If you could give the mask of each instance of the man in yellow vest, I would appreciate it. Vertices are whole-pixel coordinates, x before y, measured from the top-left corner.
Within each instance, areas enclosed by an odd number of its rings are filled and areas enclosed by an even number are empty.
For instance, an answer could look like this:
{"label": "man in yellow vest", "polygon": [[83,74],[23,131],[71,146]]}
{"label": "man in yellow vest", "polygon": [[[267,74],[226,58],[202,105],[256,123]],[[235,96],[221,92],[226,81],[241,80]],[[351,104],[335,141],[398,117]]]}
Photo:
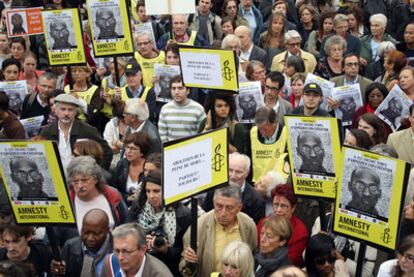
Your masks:
{"label": "man in yellow vest", "polygon": [[135,59],[130,59],[126,65],[125,68],[126,84],[123,88],[115,87],[114,92],[114,97],[125,101],[132,98],[139,98],[143,100],[147,103],[149,109],[150,115],[150,120],[154,122],[155,116],[155,111],[156,101],[155,103],[156,96],[154,91],[151,87],[147,87],[142,85],[142,71],[141,67]]}
{"label": "man in yellow vest", "polygon": [[251,154],[253,173],[253,180],[254,182],[258,181],[261,176],[272,170],[280,171],[285,169],[284,168],[276,165],[284,164],[284,160],[287,155],[286,145],[287,141],[287,134],[283,124],[279,123],[278,115],[273,108],[267,107],[266,106],[261,108],[256,112],[255,121],[256,126],[252,128],[250,132],[251,148]]}

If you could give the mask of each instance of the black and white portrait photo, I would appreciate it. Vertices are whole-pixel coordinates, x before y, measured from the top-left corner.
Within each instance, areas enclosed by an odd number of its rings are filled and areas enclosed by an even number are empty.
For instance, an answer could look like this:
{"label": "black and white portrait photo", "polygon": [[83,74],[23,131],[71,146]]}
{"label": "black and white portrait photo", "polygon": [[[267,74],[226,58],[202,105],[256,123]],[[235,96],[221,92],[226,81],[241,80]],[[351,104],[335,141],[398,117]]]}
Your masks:
{"label": "black and white portrait photo", "polygon": [[156,94],[157,100],[157,101],[162,102],[168,102],[172,100],[171,92],[170,87],[170,83],[171,79],[175,76],[180,75],[180,68],[179,66],[159,64],[154,64],[154,74],[156,77],[156,81],[154,85],[154,90]]}
{"label": "black and white portrait photo", "polygon": [[26,14],[23,12],[15,12],[17,13],[9,14],[11,13],[8,14],[10,18],[11,26],[11,31],[12,35],[22,35],[27,33],[27,27],[26,18]]}
{"label": "black and white portrait photo", "polygon": [[356,111],[359,107],[363,106],[363,102],[359,84],[350,85],[337,87],[332,90],[331,97],[336,100],[340,103],[339,107],[335,110],[335,114],[337,118],[342,120],[342,126],[348,126],[352,124],[352,119]]}
{"label": "black and white portrait photo", "polygon": [[246,85],[241,85],[239,90],[239,94],[236,98],[236,110],[239,122],[244,123],[250,123],[254,122],[255,115],[257,110],[263,106],[264,106],[262,93],[261,92],[260,82],[251,82],[249,83],[243,83]]}
{"label": "black and white portrait photo", "polygon": [[101,3],[98,1],[89,1],[90,13],[92,17],[92,24],[94,40],[99,41],[116,40],[124,37],[124,34],[122,24],[122,18],[120,8],[118,4],[114,1],[109,1],[105,3]]}
{"label": "black and white portrait photo", "polygon": [[73,16],[71,11],[62,11],[59,15],[51,12],[45,12],[42,14],[46,31],[45,33],[48,44],[49,50],[53,52],[66,52],[71,50],[77,48],[76,38],[73,21]]}

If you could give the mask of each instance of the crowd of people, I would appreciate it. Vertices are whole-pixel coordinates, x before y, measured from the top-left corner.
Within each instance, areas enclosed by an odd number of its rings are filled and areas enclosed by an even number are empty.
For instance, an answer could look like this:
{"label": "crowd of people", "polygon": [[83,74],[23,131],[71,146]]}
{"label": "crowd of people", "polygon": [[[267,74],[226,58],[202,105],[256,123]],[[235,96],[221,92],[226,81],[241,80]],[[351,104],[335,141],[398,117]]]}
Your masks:
{"label": "crowd of people", "polygon": [[[26,81],[27,93],[23,100],[18,93],[0,90],[0,140],[51,140],[56,142],[76,221],[74,226],[56,226],[46,232],[42,226],[16,225],[3,185],[0,194],[0,276],[224,276],[229,277],[274,276],[320,276],[325,277],[414,276],[414,196],[407,194],[409,201],[402,214],[396,253],[387,253],[372,246],[367,246],[359,275],[356,271],[361,242],[333,233],[333,203],[325,200],[326,216],[321,220],[318,200],[300,197],[294,193],[287,148],[288,134],[284,125],[284,115],[334,117],[341,113],[344,145],[375,152],[414,164],[414,104],[410,105],[408,116],[403,115],[403,104],[394,97],[378,117],[375,111],[393,90],[398,87],[411,103],[414,99],[414,1],[339,0],[194,0],[195,14],[146,15],[146,0],[128,0],[129,18],[120,20],[111,9],[99,10],[89,18],[84,0],[1,0],[0,5],[0,81],[5,82]],[[191,247],[191,213],[188,201],[163,206],[163,187],[168,186],[169,178],[162,178],[162,144],[222,127],[228,128],[228,184],[198,196],[197,250]],[[259,82],[261,88],[262,106],[250,95],[239,96],[230,92],[186,87],[181,75],[179,49],[181,45],[233,50],[236,56],[239,82]],[[22,16],[17,12],[5,20],[15,9],[38,6],[51,9],[79,8],[87,65],[50,66],[47,51],[64,51],[73,47],[69,39],[70,26],[63,22],[51,22],[49,50],[44,35],[29,35]],[[27,199],[48,195],[42,186],[44,174],[36,163],[19,156],[8,165],[12,180],[19,188],[18,196]],[[299,171],[309,174],[325,171],[322,161],[325,155],[320,137],[309,131],[297,135],[297,152],[302,162]],[[376,174],[356,169],[352,174],[350,188],[359,180],[368,180],[368,185],[358,181],[350,206],[367,209],[376,214],[379,178]],[[121,38],[119,25],[122,20],[130,20],[134,42],[134,56],[96,57],[93,50],[94,39],[114,41]],[[359,87],[363,106],[358,106],[353,97],[333,98],[318,83],[306,81],[311,74],[330,82],[336,87],[351,85]],[[23,120],[42,116],[41,128],[30,130]],[[93,38],[89,24],[93,19],[99,34]],[[52,255],[51,244],[57,245],[60,255]],[[160,65],[168,66],[169,74],[160,74]],[[138,31],[144,23],[151,28]],[[414,172],[408,182],[414,183]],[[254,123],[242,123],[247,118]],[[49,235],[52,229],[53,243]]]}

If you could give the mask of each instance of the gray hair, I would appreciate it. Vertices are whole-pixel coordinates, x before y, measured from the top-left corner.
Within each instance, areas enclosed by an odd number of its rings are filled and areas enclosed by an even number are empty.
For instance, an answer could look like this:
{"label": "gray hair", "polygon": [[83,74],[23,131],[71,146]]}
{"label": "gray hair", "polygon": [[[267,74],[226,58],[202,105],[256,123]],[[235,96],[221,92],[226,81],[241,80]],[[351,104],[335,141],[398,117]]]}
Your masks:
{"label": "gray hair", "polygon": [[255,122],[256,126],[262,125],[263,124],[267,122],[271,124],[274,124],[279,122],[279,117],[278,113],[276,113],[274,109],[267,106],[265,106],[258,109],[255,116]]}
{"label": "gray hair", "polygon": [[239,158],[243,159],[243,161],[245,165],[246,170],[249,171],[250,169],[251,161],[249,157],[250,156],[236,152],[232,152],[234,153],[229,154],[229,162],[231,159],[235,159]]}
{"label": "gray hair", "polygon": [[224,49],[230,49],[229,44],[232,42],[237,42],[239,46],[240,49],[241,45],[240,38],[233,34],[228,34],[230,35],[225,36],[223,40],[222,41],[221,48]]}
{"label": "gray hair", "polygon": [[286,32],[284,36],[285,41],[288,42],[293,39],[298,39],[302,40],[301,35],[295,30],[291,30],[287,32]]}
{"label": "gray hair", "polygon": [[148,119],[149,117],[149,111],[147,103],[143,100],[139,98],[134,98],[126,100],[125,111],[128,113],[136,115],[137,117],[140,121],[144,121]]}
{"label": "gray hair", "polygon": [[184,16],[185,22],[186,23],[188,24],[188,19],[189,15],[187,14],[173,14],[171,18],[171,22],[173,22],[175,17],[180,16]]}
{"label": "gray hair", "polygon": [[370,149],[370,151],[383,155],[394,158],[398,158],[398,154],[394,148],[386,144],[382,143],[381,143],[374,146]]}
{"label": "gray hair", "polygon": [[39,76],[38,80],[39,82],[44,79],[57,81],[57,78],[55,74],[51,72],[46,72],[44,73],[40,76]]}
{"label": "gray hair", "polygon": [[286,179],[283,175],[275,171],[271,170],[272,171],[269,171],[262,177],[267,176],[270,178],[271,182],[267,188],[267,194],[270,198],[271,196],[271,191],[277,186],[283,184],[285,184],[287,180]]}
{"label": "gray hair", "polygon": [[140,248],[146,245],[146,235],[143,229],[138,223],[134,222],[132,223],[126,223],[121,225],[117,227],[111,232],[114,239],[117,238],[124,238],[129,235],[133,235],[137,242],[137,247]]}
{"label": "gray hair", "polygon": [[97,163],[95,159],[90,156],[80,156],[76,157],[73,157],[70,162],[67,168],[66,173],[68,182],[70,183],[74,175],[78,174],[81,175],[86,176],[90,176],[94,179],[98,181],[98,183],[102,182],[103,178],[102,171],[100,167]]}
{"label": "gray hair", "polygon": [[344,22],[348,22],[348,16],[347,16],[343,14],[338,14],[334,16],[333,23],[334,27],[338,25],[339,23]]}
{"label": "gray hair", "polygon": [[138,37],[147,36],[151,41],[152,43],[153,39],[153,38],[151,34],[147,31],[142,31],[144,32],[140,32],[139,35],[140,36],[137,36],[137,40],[138,38]]}
{"label": "gray hair", "polygon": [[341,45],[343,48],[343,53],[345,53],[347,48],[347,43],[345,39],[340,36],[336,35],[333,35],[327,39],[325,43],[324,48],[325,53],[329,54],[329,52],[330,48],[334,45]]}
{"label": "gray hair", "polygon": [[385,30],[385,28],[387,24],[387,17],[383,14],[379,13],[377,14],[371,15],[369,20],[371,24],[374,22],[378,22]]}
{"label": "gray hair", "polygon": [[221,264],[228,264],[237,267],[241,272],[240,276],[253,277],[255,276],[253,271],[254,265],[254,261],[251,248],[245,243],[237,240],[231,242],[226,245],[222,253],[221,258]]}
{"label": "gray hair", "polygon": [[389,41],[382,41],[378,46],[377,51],[377,55],[382,58],[384,55],[385,51],[392,51],[396,50],[396,48],[395,44]]}
{"label": "gray hair", "polygon": [[241,188],[237,185],[227,185],[223,187],[215,190],[213,198],[213,200],[217,198],[215,197],[221,196],[231,198],[236,198],[239,203],[242,203],[242,197]]}

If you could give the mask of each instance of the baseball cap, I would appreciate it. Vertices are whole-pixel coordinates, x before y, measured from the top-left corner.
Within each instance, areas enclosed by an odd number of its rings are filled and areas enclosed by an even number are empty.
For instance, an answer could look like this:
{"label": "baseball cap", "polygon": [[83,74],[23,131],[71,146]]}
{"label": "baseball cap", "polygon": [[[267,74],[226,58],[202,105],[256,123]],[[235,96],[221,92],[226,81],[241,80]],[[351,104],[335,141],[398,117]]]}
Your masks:
{"label": "baseball cap", "polygon": [[126,74],[130,73],[135,74],[141,71],[141,67],[135,59],[130,59],[132,60],[129,60],[125,67],[125,72]]}
{"label": "baseball cap", "polygon": [[56,103],[63,103],[72,104],[79,107],[80,105],[80,103],[78,99],[72,95],[64,93],[57,96],[54,101]]}
{"label": "baseball cap", "polygon": [[314,83],[310,83],[306,84],[304,88],[303,93],[314,92],[318,95],[321,96],[323,96],[322,90],[320,86],[318,84]]}

